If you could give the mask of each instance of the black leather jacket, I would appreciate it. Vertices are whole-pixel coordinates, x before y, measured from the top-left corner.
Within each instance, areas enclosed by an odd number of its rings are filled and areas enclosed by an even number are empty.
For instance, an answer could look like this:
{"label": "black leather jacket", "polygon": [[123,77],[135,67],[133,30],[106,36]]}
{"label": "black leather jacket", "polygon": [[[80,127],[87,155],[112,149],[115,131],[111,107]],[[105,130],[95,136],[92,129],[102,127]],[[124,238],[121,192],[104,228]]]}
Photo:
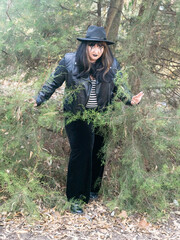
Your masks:
{"label": "black leather jacket", "polygon": [[[66,82],[65,94],[64,103],[64,110],[69,112],[75,113],[79,111],[83,111],[88,101],[91,90],[92,85],[91,84],[90,75],[86,78],[77,78],[78,73],[78,69],[77,64],[75,60],[75,53],[67,53],[61,61],[60,61],[58,66],[52,74],[48,80],[43,86],[37,97],[36,102],[38,106],[45,101],[49,99],[56,89],[62,85],[65,80]],[[120,65],[115,58],[111,67],[112,73],[113,71],[112,81],[108,82],[98,82],[97,80],[96,90],[98,109],[104,109],[111,101],[114,95],[117,90],[116,86],[114,82],[117,71],[120,70]],[[119,98],[123,101],[128,105],[131,105],[130,101],[132,96],[130,92],[124,84],[120,87],[123,87],[124,94],[122,94]]]}

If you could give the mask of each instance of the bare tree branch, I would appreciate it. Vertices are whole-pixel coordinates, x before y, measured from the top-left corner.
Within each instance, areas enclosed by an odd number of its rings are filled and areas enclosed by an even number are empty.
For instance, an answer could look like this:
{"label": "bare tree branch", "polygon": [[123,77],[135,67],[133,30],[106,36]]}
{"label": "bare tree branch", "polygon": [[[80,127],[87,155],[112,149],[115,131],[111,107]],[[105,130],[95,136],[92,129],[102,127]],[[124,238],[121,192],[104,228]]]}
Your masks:
{"label": "bare tree branch", "polygon": [[11,6],[12,2],[11,0],[8,0],[7,7],[6,14],[9,20],[12,21],[12,20],[9,14],[9,10]]}
{"label": "bare tree branch", "polygon": [[61,4],[59,4],[62,9],[65,10],[70,11],[73,10],[65,7]]}
{"label": "bare tree branch", "polygon": [[9,55],[9,53],[5,52],[7,51],[2,50],[1,51],[7,55]]}

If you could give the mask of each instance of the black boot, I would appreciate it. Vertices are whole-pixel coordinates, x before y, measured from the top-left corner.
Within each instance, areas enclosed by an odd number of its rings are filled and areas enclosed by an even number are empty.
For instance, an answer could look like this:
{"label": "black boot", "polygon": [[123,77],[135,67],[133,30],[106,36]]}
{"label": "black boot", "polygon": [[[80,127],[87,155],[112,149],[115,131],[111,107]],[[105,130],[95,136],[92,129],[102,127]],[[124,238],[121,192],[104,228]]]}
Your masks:
{"label": "black boot", "polygon": [[92,200],[96,200],[98,197],[98,193],[94,192],[90,192],[90,199]]}
{"label": "black boot", "polygon": [[80,201],[75,201],[71,203],[71,205],[70,209],[72,213],[81,214],[83,213],[82,204]]}

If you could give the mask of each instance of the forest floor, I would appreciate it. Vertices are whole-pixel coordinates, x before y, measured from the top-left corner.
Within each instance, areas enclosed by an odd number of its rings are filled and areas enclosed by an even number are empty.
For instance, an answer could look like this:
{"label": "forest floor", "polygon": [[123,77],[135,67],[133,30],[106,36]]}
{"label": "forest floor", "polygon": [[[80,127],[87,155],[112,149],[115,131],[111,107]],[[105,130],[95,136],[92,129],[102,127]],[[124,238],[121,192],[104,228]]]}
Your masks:
{"label": "forest floor", "polygon": [[[70,211],[66,210],[62,214],[55,209],[41,209],[41,216],[39,220],[29,221],[27,217],[23,216],[22,213],[17,213],[13,218],[9,218],[7,213],[5,212],[0,213],[0,240],[48,240],[52,239],[79,240],[98,240],[102,239],[125,240],[180,240],[180,211],[177,206],[173,205],[167,217],[156,223],[152,223],[146,219],[148,217],[137,214],[127,216],[128,215],[126,211],[119,212],[115,210],[111,211],[105,206],[103,201],[100,197],[97,201],[93,201],[84,206],[84,214],[80,215],[70,213]],[[6,95],[10,95],[13,93],[13,89],[20,89],[25,92],[31,91],[33,96],[35,94],[32,90],[33,81],[25,84],[20,81],[9,82],[8,80],[0,80],[0,94]]]}
{"label": "forest floor", "polygon": [[151,223],[144,217],[137,214],[128,216],[125,210],[119,213],[115,211],[110,211],[103,203],[101,199],[97,201],[93,201],[84,207],[84,213],[81,215],[70,213],[68,210],[61,214],[54,209],[44,210],[42,212],[40,220],[29,222],[27,217],[22,216],[20,213],[14,216],[14,218],[7,220],[6,213],[1,213],[0,218],[0,240],[49,240],[53,239],[76,240],[98,240],[102,239],[123,240],[180,240],[180,211],[172,210],[167,218],[155,223]]}

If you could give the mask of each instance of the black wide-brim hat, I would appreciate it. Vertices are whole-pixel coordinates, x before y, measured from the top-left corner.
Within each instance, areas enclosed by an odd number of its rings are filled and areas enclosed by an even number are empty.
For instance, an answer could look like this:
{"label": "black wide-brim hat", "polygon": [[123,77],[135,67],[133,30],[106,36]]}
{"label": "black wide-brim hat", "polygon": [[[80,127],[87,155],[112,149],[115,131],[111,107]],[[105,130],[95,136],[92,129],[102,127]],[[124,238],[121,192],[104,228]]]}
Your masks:
{"label": "black wide-brim hat", "polygon": [[106,42],[108,46],[109,45],[114,44],[114,42],[107,40],[106,35],[105,29],[103,27],[99,27],[94,25],[92,25],[88,27],[87,33],[85,38],[77,38],[77,40],[82,41],[87,41],[102,42]]}

